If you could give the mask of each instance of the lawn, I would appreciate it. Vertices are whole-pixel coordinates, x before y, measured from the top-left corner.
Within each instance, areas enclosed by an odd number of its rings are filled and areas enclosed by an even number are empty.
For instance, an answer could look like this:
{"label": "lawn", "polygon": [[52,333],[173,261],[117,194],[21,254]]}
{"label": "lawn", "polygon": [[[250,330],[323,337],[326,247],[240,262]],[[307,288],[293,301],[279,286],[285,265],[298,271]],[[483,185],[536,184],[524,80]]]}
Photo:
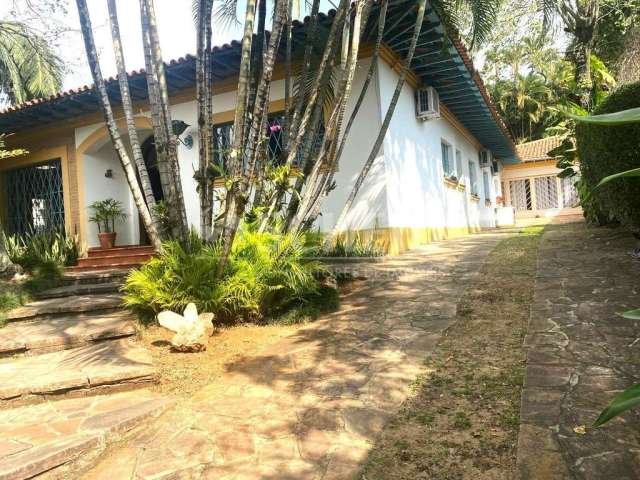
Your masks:
{"label": "lawn", "polygon": [[436,349],[425,361],[427,372],[415,382],[413,393],[398,415],[389,422],[371,453],[364,470],[364,478],[371,480],[467,479],[480,480],[511,478],[514,472],[519,421],[520,399],[525,358],[522,345],[527,325],[532,297],[538,247],[543,227],[529,227],[519,235],[502,241],[490,255],[477,279],[467,290],[458,306],[456,323],[448,330]]}

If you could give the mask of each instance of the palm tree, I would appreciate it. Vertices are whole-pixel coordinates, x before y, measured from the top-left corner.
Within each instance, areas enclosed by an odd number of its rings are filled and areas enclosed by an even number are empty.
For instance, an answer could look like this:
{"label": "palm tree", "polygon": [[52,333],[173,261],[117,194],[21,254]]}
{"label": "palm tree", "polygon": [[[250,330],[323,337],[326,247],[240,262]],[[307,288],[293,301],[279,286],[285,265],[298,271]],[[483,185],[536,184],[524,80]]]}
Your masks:
{"label": "palm tree", "polygon": [[60,90],[62,82],[63,63],[55,54],[46,40],[23,23],[11,21],[0,21],[0,94],[4,94],[12,104],[19,104],[33,98],[49,96]]}
{"label": "palm tree", "polygon": [[165,74],[165,69],[161,51],[153,0],[140,0],[140,7],[143,45],[151,114],[154,133],[154,140],[158,161],[158,166],[164,198],[167,208],[169,227],[173,238],[184,240],[189,235],[177,154],[177,141],[173,132],[168,91]]}
{"label": "palm tree", "polygon": [[154,211],[155,204],[155,200],[145,161],[142,152],[134,118],[127,73],[124,58],[120,33],[117,10],[115,0],[107,0],[110,21],[113,46],[121,95],[123,109],[129,135],[129,139],[142,190],[153,221],[153,228],[147,233],[153,245],[160,246],[159,230]]}
{"label": "palm tree", "polygon": [[137,208],[146,230],[150,233],[150,238],[156,241],[155,247],[159,248],[159,238],[151,215],[138,181],[137,176],[119,132],[107,92],[105,80],[102,75],[92,29],[91,22],[87,6],[86,0],[76,0],[79,16],[82,34],[84,41],[87,58],[106,124],[113,144],[123,169]]}

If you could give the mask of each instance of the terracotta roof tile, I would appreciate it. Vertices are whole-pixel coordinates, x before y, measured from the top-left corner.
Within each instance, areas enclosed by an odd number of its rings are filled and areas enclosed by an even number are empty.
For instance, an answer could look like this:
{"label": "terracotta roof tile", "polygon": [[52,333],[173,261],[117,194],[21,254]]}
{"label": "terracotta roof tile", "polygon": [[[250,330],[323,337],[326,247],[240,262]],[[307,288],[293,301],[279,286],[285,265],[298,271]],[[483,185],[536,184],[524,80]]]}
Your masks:
{"label": "terracotta roof tile", "polygon": [[553,136],[517,145],[517,150],[520,157],[524,162],[542,160],[549,160],[555,158],[555,157],[548,155],[550,151],[560,146],[562,139],[558,136]]}

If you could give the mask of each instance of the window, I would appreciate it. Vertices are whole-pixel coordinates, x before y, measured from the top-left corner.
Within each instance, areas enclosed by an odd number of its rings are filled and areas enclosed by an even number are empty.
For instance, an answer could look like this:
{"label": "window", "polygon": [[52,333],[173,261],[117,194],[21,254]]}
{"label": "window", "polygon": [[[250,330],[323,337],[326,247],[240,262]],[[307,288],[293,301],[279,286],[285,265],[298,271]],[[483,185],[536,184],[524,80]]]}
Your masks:
{"label": "window", "polygon": [[444,175],[445,177],[449,177],[454,175],[454,168],[452,156],[452,146],[444,141],[441,141],[442,157],[442,163]]}
{"label": "window", "polygon": [[471,192],[474,196],[478,194],[477,173],[475,164],[471,161],[469,159],[468,164],[470,184],[469,186]]}
{"label": "window", "polygon": [[486,200],[490,200],[490,186],[489,175],[487,171],[483,171],[483,184],[484,196]]}
{"label": "window", "polygon": [[524,179],[520,180],[511,180],[509,183],[509,188],[511,203],[515,210],[516,211],[524,211],[533,209],[532,202],[531,185],[529,179]]}
{"label": "window", "polygon": [[[263,143],[266,147],[268,160],[274,165],[279,165],[285,162],[283,147],[283,134],[281,126],[283,121],[283,113],[269,114],[267,127],[266,128],[266,136],[268,136],[268,141]],[[228,156],[233,144],[233,123],[214,125],[214,160],[217,165],[222,166],[226,165]],[[322,120],[316,131],[316,136],[313,141],[312,152],[318,152],[321,146],[325,131]],[[300,157],[302,151],[303,145],[301,145],[297,156]],[[299,165],[300,159],[299,157],[293,164]]]}
{"label": "window", "polygon": [[461,181],[463,180],[462,154],[460,150],[456,149],[455,154],[455,163],[456,169],[455,174],[458,180]]}
{"label": "window", "polygon": [[536,177],[534,180],[535,189],[536,207],[537,210],[559,208],[558,195],[558,184],[556,176],[545,176],[543,177]]}

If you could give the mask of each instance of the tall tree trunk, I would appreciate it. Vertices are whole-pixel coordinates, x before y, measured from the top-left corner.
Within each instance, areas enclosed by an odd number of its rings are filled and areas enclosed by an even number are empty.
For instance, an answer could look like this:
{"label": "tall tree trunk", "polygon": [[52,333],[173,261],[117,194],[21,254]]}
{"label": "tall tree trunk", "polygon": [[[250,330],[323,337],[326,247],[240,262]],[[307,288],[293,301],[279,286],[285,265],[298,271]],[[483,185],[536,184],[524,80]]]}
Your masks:
{"label": "tall tree trunk", "polygon": [[403,67],[396,85],[396,87],[382,125],[370,154],[358,176],[355,183],[339,216],[333,230],[327,240],[329,242],[333,241],[342,228],[342,224],[350,210],[353,203],[373,164],[383,142],[398,101],[401,92],[411,65],[417,42],[421,31],[424,18],[426,0],[418,0],[418,10],[412,38],[407,56],[403,63]]}
{"label": "tall tree trunk", "polygon": [[[124,144],[119,133],[108,95],[105,82],[103,78],[95,45],[89,13],[85,0],[76,0],[84,43],[88,62],[91,70],[93,79],[99,98],[105,121],[113,144],[122,166],[136,205],[145,227],[150,234],[150,238],[159,240],[159,236],[137,179],[135,170],[130,160]],[[159,244],[153,246],[159,248]]]}
{"label": "tall tree trunk", "polygon": [[239,222],[245,207],[247,199],[242,197],[240,178],[243,172],[245,152],[244,153],[245,124],[247,105],[247,100],[250,78],[251,47],[256,5],[256,0],[247,0],[245,15],[245,20],[241,54],[233,129],[234,133],[234,138],[228,161],[228,170],[232,178],[231,186],[226,193],[224,219],[220,236],[222,244],[222,250],[217,273],[222,274],[225,268]]}
{"label": "tall tree trunk", "polygon": [[212,74],[212,69],[210,53],[211,37],[211,0],[199,0],[198,7],[198,21],[196,67],[196,98],[198,110],[199,161],[198,178],[200,213],[200,229],[202,238],[208,241],[212,235],[212,207],[213,201],[211,193],[212,185],[209,176],[209,171],[212,164],[211,126],[212,96],[210,81]]}
{"label": "tall tree trunk", "polygon": [[[167,164],[169,168],[169,172],[172,177],[172,184],[170,188],[173,198],[167,203],[173,237],[182,240],[186,239],[188,232],[188,228],[177,153],[177,141],[173,132],[167,84],[166,80],[164,63],[162,57],[153,0],[140,0],[143,31],[143,40],[149,43],[144,47],[153,66],[155,97],[159,101],[160,127],[162,131],[162,148],[166,153]],[[156,148],[158,148],[158,142],[156,138]]]}
{"label": "tall tree trunk", "polygon": [[[286,18],[287,0],[277,0],[276,7],[268,47],[265,55],[261,78],[256,93],[251,125],[248,130],[248,140],[245,155],[247,164],[246,171],[240,178],[239,185],[240,196],[247,198],[249,191],[249,181],[254,176],[259,138],[262,129],[265,114],[268,109],[268,94],[272,78],[275,61],[277,54],[283,27]],[[228,224],[230,230],[234,233],[228,240],[230,249],[244,210],[244,204],[234,214]]]}
{"label": "tall tree trunk", "polygon": [[149,238],[154,246],[159,246],[161,242],[161,238],[154,238],[160,231],[154,211],[155,201],[152,188],[147,169],[142,152],[133,114],[133,110],[128,81],[128,77],[123,54],[117,11],[115,0],[107,0],[109,14],[111,27],[111,32],[118,78],[120,88],[123,110],[128,130],[130,143],[142,190],[155,227],[154,231],[147,232]]}
{"label": "tall tree trunk", "polygon": [[286,43],[285,48],[285,79],[284,84],[285,92],[285,109],[282,127],[283,151],[287,156],[289,140],[289,131],[291,123],[291,86],[292,64],[292,51],[293,39],[292,35],[293,7],[293,0],[288,0],[287,17],[286,21],[285,36]]}

